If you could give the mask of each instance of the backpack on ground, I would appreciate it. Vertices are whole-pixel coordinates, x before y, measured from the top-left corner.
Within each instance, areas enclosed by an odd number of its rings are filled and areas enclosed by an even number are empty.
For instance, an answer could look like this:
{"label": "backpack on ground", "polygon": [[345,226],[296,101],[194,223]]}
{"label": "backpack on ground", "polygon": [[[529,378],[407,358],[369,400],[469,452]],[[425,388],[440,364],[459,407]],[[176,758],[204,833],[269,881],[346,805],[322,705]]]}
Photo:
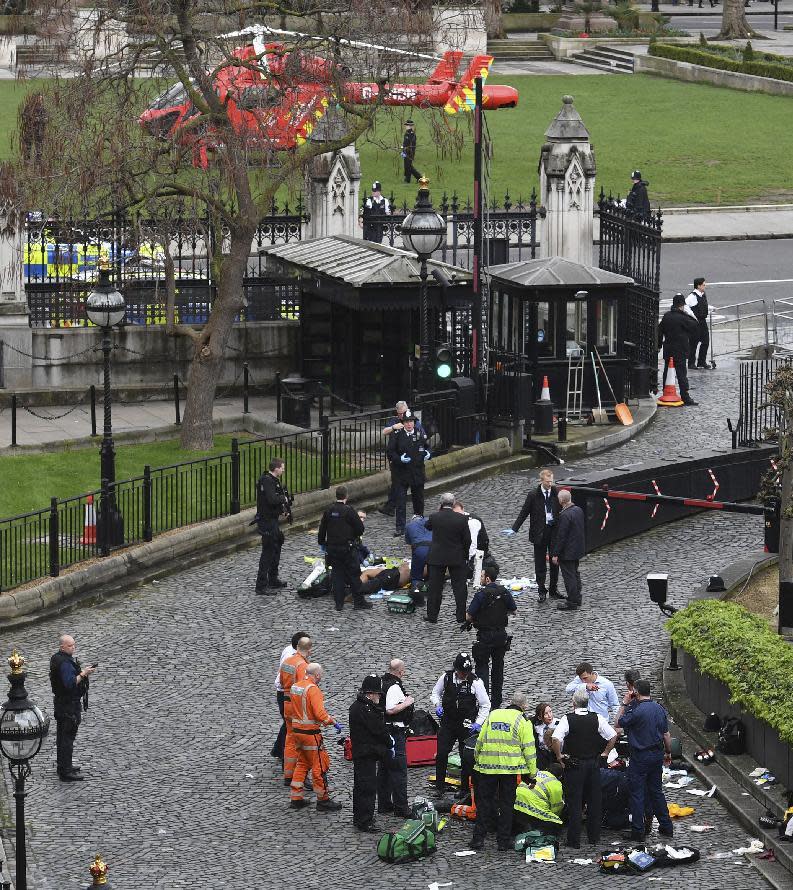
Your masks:
{"label": "backpack on ground", "polygon": [[410,809],[412,820],[420,820],[435,833],[438,829],[439,815],[432,801],[426,798],[420,796],[415,798]]}
{"label": "backpack on ground", "polygon": [[732,755],[737,755],[744,754],[746,749],[746,730],[744,725],[739,718],[729,717],[724,720],[718,734],[717,750],[723,754]]}
{"label": "backpack on ground", "polygon": [[435,832],[421,820],[411,820],[405,822],[398,830],[387,832],[380,838],[377,847],[377,854],[382,861],[390,863],[400,863],[414,861],[433,855],[436,849]]}
{"label": "backpack on ground", "polygon": [[421,736],[433,736],[437,734],[438,728],[438,724],[428,711],[421,709],[416,709],[409,728],[412,735]]}
{"label": "backpack on ground", "polygon": [[305,582],[299,586],[297,590],[298,597],[303,598],[316,598],[329,595],[331,591],[330,578],[330,572],[326,570],[312,579],[307,586]]}

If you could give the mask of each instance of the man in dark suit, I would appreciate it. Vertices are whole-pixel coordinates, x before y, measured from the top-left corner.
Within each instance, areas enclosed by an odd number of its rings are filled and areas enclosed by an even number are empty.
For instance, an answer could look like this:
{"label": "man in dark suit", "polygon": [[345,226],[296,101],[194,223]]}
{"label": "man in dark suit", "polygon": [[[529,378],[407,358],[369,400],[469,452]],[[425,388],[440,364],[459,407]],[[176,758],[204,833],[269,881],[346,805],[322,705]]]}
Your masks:
{"label": "man in dark suit", "polygon": [[465,621],[467,588],[467,562],[471,539],[468,517],[453,510],[455,499],[452,493],[441,494],[439,511],[427,518],[424,526],[432,532],[432,541],[427,559],[428,573],[428,592],[426,621],[437,623],[441,602],[446,570],[448,568],[456,605],[456,620],[459,624]]}
{"label": "man in dark suit", "polygon": [[538,594],[539,602],[544,602],[549,594],[551,598],[563,598],[558,591],[559,566],[551,562],[550,568],[550,586],[546,589],[546,558],[550,558],[552,543],[555,536],[560,507],[557,497],[558,490],[553,483],[554,478],[553,471],[549,469],[542,469],[539,474],[540,484],[530,490],[518,518],[510,529],[506,529],[501,533],[509,537],[517,533],[526,518],[529,517],[529,540],[534,546],[535,579],[538,585]]}
{"label": "man in dark suit", "polygon": [[558,519],[556,536],[552,545],[552,562],[560,567],[567,595],[567,601],[556,606],[561,610],[571,610],[579,608],[581,604],[581,581],[579,569],[579,561],[585,554],[585,529],[584,514],[581,508],[572,503],[571,494],[566,489],[558,492],[558,500],[561,508]]}

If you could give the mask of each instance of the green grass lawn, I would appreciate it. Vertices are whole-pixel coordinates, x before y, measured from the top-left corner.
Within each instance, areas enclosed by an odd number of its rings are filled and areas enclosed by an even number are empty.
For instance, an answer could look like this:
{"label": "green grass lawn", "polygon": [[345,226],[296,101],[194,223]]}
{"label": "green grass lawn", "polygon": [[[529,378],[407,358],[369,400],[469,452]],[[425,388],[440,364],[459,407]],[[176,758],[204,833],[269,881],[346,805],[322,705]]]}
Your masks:
{"label": "green grass lawn", "polygon": [[[792,99],[636,75],[536,76],[490,77],[489,83],[509,83],[520,91],[520,106],[487,114],[494,145],[490,194],[501,201],[506,191],[514,201],[527,197],[538,182],[537,164],[544,131],[561,106],[561,96],[570,93],[592,137],[598,164],[598,186],[624,194],[630,185],[629,172],[638,167],[650,183],[651,200],[665,205],[722,204],[791,200],[793,189],[783,174],[779,159],[793,155]],[[429,176],[434,200],[456,191],[463,199],[472,194],[471,116],[400,109],[382,114],[375,131],[360,143],[363,183],[367,190],[375,178],[381,180],[387,195],[393,189],[396,199],[414,203],[417,185],[404,185],[401,173],[401,122],[411,115],[418,125],[417,167]],[[40,82],[1,81],[0,92],[0,157],[8,157],[18,102]]]}

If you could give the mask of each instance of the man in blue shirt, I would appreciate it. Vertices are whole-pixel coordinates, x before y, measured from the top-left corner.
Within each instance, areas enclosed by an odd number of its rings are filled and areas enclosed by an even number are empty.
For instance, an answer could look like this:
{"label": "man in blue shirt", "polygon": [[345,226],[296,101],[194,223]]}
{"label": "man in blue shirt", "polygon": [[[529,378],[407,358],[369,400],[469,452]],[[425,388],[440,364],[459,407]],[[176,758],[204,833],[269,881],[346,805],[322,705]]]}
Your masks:
{"label": "man in blue shirt", "polygon": [[632,841],[642,841],[649,826],[645,821],[645,802],[658,820],[660,834],[666,837],[673,837],[673,826],[662,787],[662,770],[664,763],[671,764],[671,741],[666,712],[660,704],[650,699],[650,682],[639,678],[634,685],[635,696],[626,706],[617,724],[628,732],[630,755],[628,770],[628,781],[632,827],[629,837]]}
{"label": "man in blue shirt", "polygon": [[412,553],[410,575],[413,599],[419,604],[418,600],[421,596],[420,588],[423,582],[427,557],[432,540],[432,531],[424,526],[424,517],[418,517],[407,524],[404,535],[406,543],[410,545]]}
{"label": "man in blue shirt", "polygon": [[590,663],[580,663],[576,669],[576,677],[567,686],[565,691],[569,694],[574,693],[577,687],[584,685],[589,695],[588,711],[600,714],[607,722],[610,718],[610,710],[619,708],[619,700],[613,683],[605,677],[596,673]]}

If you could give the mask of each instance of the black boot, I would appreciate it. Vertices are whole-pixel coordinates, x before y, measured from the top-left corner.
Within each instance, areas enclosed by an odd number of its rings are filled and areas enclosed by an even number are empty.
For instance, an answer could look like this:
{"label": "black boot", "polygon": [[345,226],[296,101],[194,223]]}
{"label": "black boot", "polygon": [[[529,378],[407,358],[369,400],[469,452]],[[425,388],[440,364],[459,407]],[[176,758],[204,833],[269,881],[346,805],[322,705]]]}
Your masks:
{"label": "black boot", "polygon": [[372,604],[362,595],[354,597],[354,601],[353,610],[363,610],[372,608]]}

